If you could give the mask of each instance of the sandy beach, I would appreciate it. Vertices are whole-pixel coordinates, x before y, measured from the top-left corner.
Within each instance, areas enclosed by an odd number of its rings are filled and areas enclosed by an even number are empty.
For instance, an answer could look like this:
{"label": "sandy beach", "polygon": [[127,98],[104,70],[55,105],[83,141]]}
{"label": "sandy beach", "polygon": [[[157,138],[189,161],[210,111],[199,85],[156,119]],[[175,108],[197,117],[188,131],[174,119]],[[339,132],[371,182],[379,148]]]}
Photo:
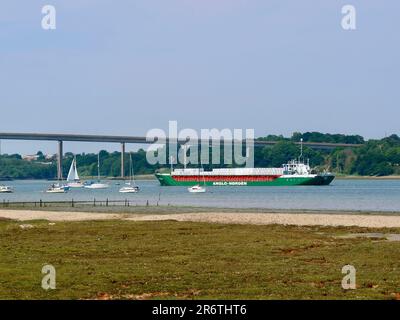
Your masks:
{"label": "sandy beach", "polygon": [[165,220],[184,221],[216,223],[229,224],[244,224],[265,225],[274,224],[304,226],[353,226],[375,228],[391,228],[400,227],[400,216],[371,214],[335,214],[313,213],[275,213],[271,212],[265,213],[216,212],[208,212],[169,214],[126,214],[83,212],[51,211],[25,210],[0,210],[0,218],[23,221],[36,220],[62,221],[108,220],[112,219],[132,221],[161,221]]}

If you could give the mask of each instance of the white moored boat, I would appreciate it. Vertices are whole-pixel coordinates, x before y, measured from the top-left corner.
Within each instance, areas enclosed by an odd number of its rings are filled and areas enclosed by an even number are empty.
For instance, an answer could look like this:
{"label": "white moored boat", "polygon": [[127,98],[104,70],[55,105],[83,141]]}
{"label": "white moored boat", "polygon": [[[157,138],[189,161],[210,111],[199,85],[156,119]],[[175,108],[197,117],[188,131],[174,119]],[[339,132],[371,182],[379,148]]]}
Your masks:
{"label": "white moored boat", "polygon": [[85,188],[90,189],[104,189],[109,188],[109,185],[104,183],[96,182],[98,183],[93,183],[89,185],[85,186]]}
{"label": "white moored boat", "polygon": [[0,193],[12,193],[13,191],[13,190],[10,186],[6,186],[0,185]]}
{"label": "white moored boat", "polygon": [[118,191],[121,193],[136,193],[140,190],[138,186],[137,187],[134,178],[133,167],[132,160],[132,156],[130,153],[130,181],[127,183],[125,184],[128,186],[123,187]]}
{"label": "white moored boat", "polygon": [[[203,186],[202,186],[199,184],[193,186],[188,188],[188,191],[192,193],[205,193],[206,191],[205,184],[206,186],[204,174],[202,175],[203,179]],[[201,171],[202,172],[204,172],[203,167]],[[198,172],[200,175],[200,170]],[[199,179],[199,174],[198,177]]]}
{"label": "white moored boat", "polygon": [[100,154],[98,154],[98,181],[94,183],[87,185],[83,186],[88,189],[104,189],[109,188],[109,184],[103,183],[101,182],[100,177]]}
{"label": "white moored boat", "polygon": [[194,185],[196,186],[193,186],[189,188],[188,189],[189,192],[194,193],[204,193],[206,192],[206,188],[203,187],[199,185]]}
{"label": "white moored boat", "polygon": [[68,186],[72,188],[83,188],[84,186],[84,185],[80,180],[77,170],[76,160],[76,156],[75,156],[71,164],[71,167],[70,167],[67,179]]}
{"label": "white moored boat", "polygon": [[137,186],[125,186],[127,187],[123,187],[118,191],[121,193],[135,193],[139,192],[139,187]]}
{"label": "white moored boat", "polygon": [[64,193],[68,191],[69,189],[69,188],[63,185],[57,184],[52,184],[46,191],[46,193]]}

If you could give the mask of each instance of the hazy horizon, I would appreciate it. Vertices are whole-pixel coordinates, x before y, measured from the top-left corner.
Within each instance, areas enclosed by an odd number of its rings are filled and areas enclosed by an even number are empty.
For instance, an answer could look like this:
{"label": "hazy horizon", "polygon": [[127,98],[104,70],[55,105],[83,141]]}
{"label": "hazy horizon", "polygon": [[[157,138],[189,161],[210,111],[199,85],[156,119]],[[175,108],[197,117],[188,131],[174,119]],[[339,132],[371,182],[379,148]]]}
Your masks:
{"label": "hazy horizon", "polygon": [[[398,120],[400,116],[398,83],[400,47],[398,39],[400,3],[393,0],[373,1],[359,0],[322,2],[314,0],[296,2],[285,0],[264,1],[222,0],[119,1],[118,4],[104,0],[39,1],[5,0],[0,5],[0,72],[1,98],[0,132],[35,132],[125,135],[144,135],[153,128],[168,129],[168,121],[176,119],[180,128],[255,129],[256,137],[271,134],[289,136],[294,132],[318,131],[325,133],[359,134],[367,139],[399,134]],[[1,153],[56,153],[57,145],[53,142],[20,142],[2,140]],[[66,143],[65,152],[96,152],[100,149],[119,150],[119,144]],[[354,5],[357,11],[357,30],[343,31],[341,7],[346,4]],[[57,30],[41,29],[42,7],[47,4],[56,6]],[[129,145],[128,151],[139,146]]]}

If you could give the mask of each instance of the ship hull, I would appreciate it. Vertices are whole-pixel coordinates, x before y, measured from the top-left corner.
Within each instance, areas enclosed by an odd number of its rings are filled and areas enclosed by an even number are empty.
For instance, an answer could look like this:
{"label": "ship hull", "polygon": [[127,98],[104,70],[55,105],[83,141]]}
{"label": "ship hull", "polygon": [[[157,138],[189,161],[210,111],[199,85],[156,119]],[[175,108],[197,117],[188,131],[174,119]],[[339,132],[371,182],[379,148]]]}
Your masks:
{"label": "ship hull", "polygon": [[287,176],[273,176],[263,179],[258,179],[251,177],[245,178],[236,176],[219,178],[217,177],[208,177],[205,181],[200,177],[185,177],[185,180],[178,177],[171,176],[171,174],[165,174],[157,173],[156,176],[162,186],[191,186],[198,184],[209,186],[287,186],[310,185],[328,185],[333,181],[334,177],[333,175],[322,175],[300,176],[293,177]]}

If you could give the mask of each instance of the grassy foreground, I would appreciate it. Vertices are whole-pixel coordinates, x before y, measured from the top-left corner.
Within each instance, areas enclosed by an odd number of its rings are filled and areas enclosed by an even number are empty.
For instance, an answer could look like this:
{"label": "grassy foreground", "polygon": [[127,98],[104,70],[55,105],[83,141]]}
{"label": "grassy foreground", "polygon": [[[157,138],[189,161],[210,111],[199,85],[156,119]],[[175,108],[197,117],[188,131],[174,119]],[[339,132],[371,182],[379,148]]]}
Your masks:
{"label": "grassy foreground", "polygon": [[[166,221],[162,222],[101,221],[97,222],[70,222],[51,224],[46,221],[28,222],[34,227],[21,229],[21,222],[2,220],[0,224],[0,299],[221,299],[396,299],[400,299],[400,271],[399,262],[400,242],[379,241],[375,239],[339,239],[333,236],[353,232],[379,231],[356,228],[346,228],[234,225]],[[355,265],[357,272],[357,290],[344,291],[341,287],[341,268],[347,264]],[[41,270],[44,264],[52,264],[57,270],[57,289],[46,291],[41,288],[42,275]],[[395,229],[390,232],[400,232]]]}

